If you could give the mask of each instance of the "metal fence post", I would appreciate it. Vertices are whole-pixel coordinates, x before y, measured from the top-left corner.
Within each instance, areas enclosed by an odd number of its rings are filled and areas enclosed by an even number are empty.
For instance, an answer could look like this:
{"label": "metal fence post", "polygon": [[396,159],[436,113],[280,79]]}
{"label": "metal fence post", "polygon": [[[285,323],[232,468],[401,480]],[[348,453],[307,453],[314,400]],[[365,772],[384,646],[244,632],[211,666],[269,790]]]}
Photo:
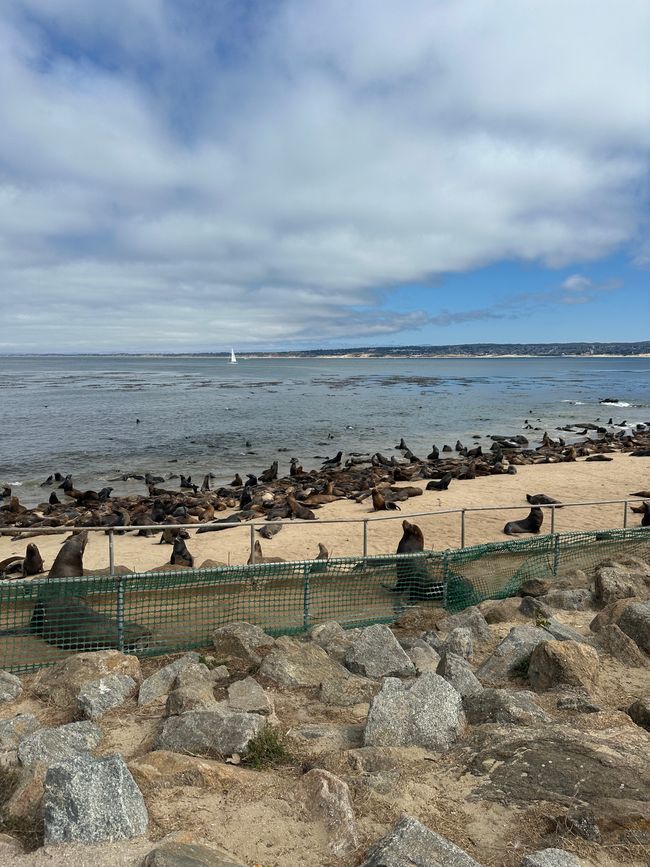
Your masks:
{"label": "metal fence post", "polygon": [[555,506],[551,504],[551,525],[550,532],[552,535],[555,531]]}
{"label": "metal fence post", "polygon": [[560,534],[554,534],[554,545],[553,568],[552,573],[555,577],[558,571],[560,560]]}
{"label": "metal fence post", "polygon": [[466,510],[462,508],[461,513],[461,528],[460,545],[461,549],[465,547],[465,514]]}
{"label": "metal fence post", "polygon": [[250,526],[250,563],[253,564],[255,563],[255,538],[254,536],[255,528],[252,523]]}
{"label": "metal fence post", "polygon": [[310,606],[310,567],[305,564],[303,568],[303,627],[305,632],[309,629],[310,619],[310,614],[309,610]]}
{"label": "metal fence post", "polygon": [[626,500],[624,501],[623,520],[623,528],[627,530],[628,510],[628,501]]}
{"label": "metal fence post", "polygon": [[364,560],[368,555],[368,519],[363,519],[363,554]]}
{"label": "metal fence post", "polygon": [[112,578],[114,575],[114,533],[113,529],[109,529],[109,574]]}

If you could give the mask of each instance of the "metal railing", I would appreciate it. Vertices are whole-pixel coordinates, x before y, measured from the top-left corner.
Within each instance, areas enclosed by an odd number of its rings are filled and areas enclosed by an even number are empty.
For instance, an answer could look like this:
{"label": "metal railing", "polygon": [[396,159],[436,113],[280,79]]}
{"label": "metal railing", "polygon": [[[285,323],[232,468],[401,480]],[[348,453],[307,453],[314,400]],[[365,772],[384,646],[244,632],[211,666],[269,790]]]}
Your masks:
{"label": "metal railing", "polygon": [[[79,527],[56,527],[38,528],[38,536],[66,534],[81,529],[91,532],[102,532],[108,535],[109,561],[109,575],[115,576],[115,558],[114,537],[116,533],[123,534],[127,532],[175,530],[195,530],[212,525],[195,523],[179,524],[157,524],[106,528],[101,526]],[[459,548],[466,548],[467,514],[477,512],[521,511],[525,504],[514,505],[493,505],[466,507],[410,513],[405,517],[412,518],[434,518],[439,516],[458,514],[460,518],[459,529]],[[568,508],[610,505],[622,505],[622,528],[628,529],[629,504],[644,503],[643,497],[631,497],[624,499],[566,502],[555,504],[540,504],[533,507],[551,511],[549,534],[555,533],[556,513],[557,508]],[[350,524],[361,525],[362,533],[362,557],[368,557],[369,525],[377,522],[403,520],[404,514],[376,515],[371,518],[340,518],[318,519],[319,525],[336,524]],[[255,530],[268,525],[269,521],[231,522],[219,522],[219,529],[238,528],[248,527],[250,536],[250,564],[255,565]],[[16,536],[36,533],[33,527],[7,527],[0,530],[0,536]],[[291,525],[314,525],[314,521],[291,519]]]}

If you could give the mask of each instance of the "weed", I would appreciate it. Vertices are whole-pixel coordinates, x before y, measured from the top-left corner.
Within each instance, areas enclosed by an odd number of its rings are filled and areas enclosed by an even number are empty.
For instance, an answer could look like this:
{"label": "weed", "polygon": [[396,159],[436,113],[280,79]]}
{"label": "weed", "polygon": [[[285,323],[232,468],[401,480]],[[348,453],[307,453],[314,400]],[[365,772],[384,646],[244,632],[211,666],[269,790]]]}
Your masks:
{"label": "weed", "polygon": [[287,750],[284,745],[281,733],[274,727],[268,724],[261,729],[249,743],[247,753],[244,760],[246,764],[257,770],[263,770],[268,768],[294,764],[296,760]]}

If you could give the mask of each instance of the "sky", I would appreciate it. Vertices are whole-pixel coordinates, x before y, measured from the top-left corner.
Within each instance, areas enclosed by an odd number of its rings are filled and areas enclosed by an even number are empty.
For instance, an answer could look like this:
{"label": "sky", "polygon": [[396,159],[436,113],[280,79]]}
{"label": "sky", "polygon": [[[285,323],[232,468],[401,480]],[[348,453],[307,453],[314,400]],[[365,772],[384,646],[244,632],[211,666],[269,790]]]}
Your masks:
{"label": "sky", "polygon": [[0,352],[169,352],[491,342],[650,341],[650,2],[642,0],[228,0],[0,0]]}

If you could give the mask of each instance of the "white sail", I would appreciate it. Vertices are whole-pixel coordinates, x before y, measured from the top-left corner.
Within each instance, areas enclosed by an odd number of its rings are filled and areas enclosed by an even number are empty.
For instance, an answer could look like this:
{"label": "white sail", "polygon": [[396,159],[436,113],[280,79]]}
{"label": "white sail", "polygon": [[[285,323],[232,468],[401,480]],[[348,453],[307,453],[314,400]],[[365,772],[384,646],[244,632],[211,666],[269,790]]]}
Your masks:
{"label": "white sail", "polygon": [[228,363],[234,364],[238,363],[237,362],[233,347],[232,349],[231,347],[231,353],[230,362]]}

